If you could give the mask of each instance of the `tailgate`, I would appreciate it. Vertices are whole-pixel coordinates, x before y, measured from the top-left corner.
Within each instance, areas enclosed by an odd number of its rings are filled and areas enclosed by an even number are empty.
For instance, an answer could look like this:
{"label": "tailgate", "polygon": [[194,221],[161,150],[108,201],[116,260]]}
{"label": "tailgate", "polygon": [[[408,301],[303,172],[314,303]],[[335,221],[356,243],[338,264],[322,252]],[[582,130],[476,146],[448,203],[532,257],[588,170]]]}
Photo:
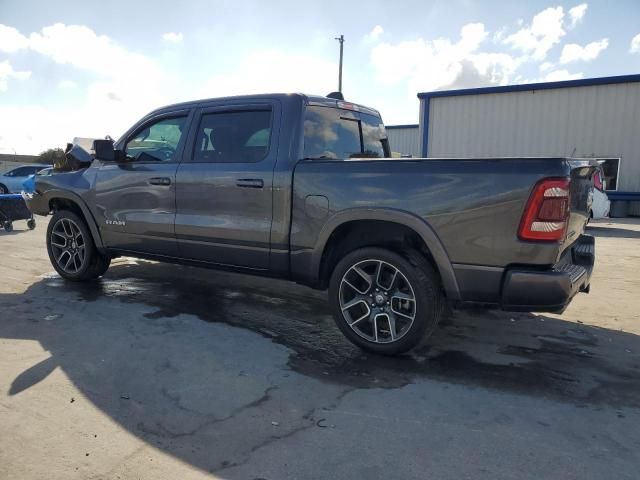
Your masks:
{"label": "tailgate", "polygon": [[569,164],[571,168],[570,201],[570,216],[567,231],[567,235],[566,240],[562,248],[564,250],[572,245],[580,236],[584,231],[585,226],[589,218],[593,197],[593,190],[592,175],[595,171],[598,164],[596,160],[569,160]]}

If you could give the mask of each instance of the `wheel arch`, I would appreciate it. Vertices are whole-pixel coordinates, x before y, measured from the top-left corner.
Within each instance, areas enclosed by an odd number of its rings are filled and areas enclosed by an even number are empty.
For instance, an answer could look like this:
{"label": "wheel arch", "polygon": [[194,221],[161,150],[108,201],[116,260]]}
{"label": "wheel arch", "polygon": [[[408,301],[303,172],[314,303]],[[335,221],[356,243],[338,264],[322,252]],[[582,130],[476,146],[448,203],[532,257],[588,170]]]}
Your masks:
{"label": "wheel arch", "polygon": [[84,201],[77,195],[71,192],[60,190],[53,190],[46,193],[46,200],[50,211],[65,210],[69,210],[81,216],[85,221],[91,233],[96,248],[103,254],[105,249],[100,232],[94,217]]}
{"label": "wheel arch", "polygon": [[410,213],[393,209],[353,208],[336,213],[324,225],[319,235],[310,260],[310,276],[315,278],[320,286],[324,287],[328,281],[332,268],[338,260],[341,252],[339,248],[336,255],[336,246],[345,241],[345,234],[350,232],[352,228],[360,229],[378,225],[384,227],[386,231],[378,236],[374,235],[361,242],[355,240],[355,248],[367,246],[381,246],[381,239],[386,238],[395,239],[399,236],[410,235],[410,241],[417,243],[411,246],[421,251],[433,265],[440,277],[442,285],[447,297],[450,301],[460,301],[460,294],[455,275],[447,253],[435,232],[430,225],[421,218]]}

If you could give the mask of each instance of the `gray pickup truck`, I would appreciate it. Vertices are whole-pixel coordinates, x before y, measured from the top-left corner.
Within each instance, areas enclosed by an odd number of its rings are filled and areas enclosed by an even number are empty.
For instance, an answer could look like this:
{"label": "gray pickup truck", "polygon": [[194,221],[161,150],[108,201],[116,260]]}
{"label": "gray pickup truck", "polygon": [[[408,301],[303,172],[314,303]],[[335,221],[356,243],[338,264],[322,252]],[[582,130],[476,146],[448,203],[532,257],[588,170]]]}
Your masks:
{"label": "gray pickup truck", "polygon": [[392,159],[380,114],[375,110],[338,99],[297,94],[274,94],[213,99],[166,106],[145,116],[117,141],[96,140],[92,154],[84,161],[68,151],[69,165],[36,180],[36,192],[28,202],[33,213],[52,216],[45,239],[53,268],[67,280],[85,281],[102,276],[116,256],[130,256],[287,279],[319,289],[327,289],[337,326],[356,346],[385,355],[410,351],[434,330],[448,302],[452,307],[475,306],[516,311],[562,312],[577,292],[588,292],[594,260],[594,238],[583,233],[591,209],[593,164],[561,158],[429,159]]}

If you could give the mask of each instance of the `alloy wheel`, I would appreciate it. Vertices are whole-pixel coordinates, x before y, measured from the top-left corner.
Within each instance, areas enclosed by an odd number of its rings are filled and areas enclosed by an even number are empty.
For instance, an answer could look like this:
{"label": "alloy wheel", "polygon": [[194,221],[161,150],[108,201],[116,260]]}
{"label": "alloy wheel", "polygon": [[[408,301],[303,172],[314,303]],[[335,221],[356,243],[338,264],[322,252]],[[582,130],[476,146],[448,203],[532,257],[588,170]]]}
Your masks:
{"label": "alloy wheel", "polygon": [[353,331],[361,337],[371,342],[378,343],[387,343],[394,342],[402,338],[411,328],[416,316],[416,298],[413,288],[405,275],[395,266],[390,263],[376,259],[368,259],[359,262],[349,268],[343,276],[340,283],[339,292],[340,307],[345,321]]}
{"label": "alloy wheel", "polygon": [[65,272],[71,274],[77,274],[83,266],[85,262],[86,245],[84,236],[80,228],[73,220],[66,218],[61,218],[54,226],[51,232],[50,242],[54,258],[58,266]]}

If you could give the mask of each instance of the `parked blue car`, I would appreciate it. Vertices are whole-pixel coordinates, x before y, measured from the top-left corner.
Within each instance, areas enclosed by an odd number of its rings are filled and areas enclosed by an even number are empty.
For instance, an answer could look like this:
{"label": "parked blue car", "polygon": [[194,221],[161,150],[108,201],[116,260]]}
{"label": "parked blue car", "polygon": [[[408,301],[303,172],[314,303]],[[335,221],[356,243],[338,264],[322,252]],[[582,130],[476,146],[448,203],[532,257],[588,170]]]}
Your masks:
{"label": "parked blue car", "polygon": [[8,171],[0,176],[0,194],[15,193],[20,193],[23,189],[23,182],[28,179],[29,176],[33,175],[46,168],[50,167],[50,165],[44,164],[30,164],[18,167]]}

